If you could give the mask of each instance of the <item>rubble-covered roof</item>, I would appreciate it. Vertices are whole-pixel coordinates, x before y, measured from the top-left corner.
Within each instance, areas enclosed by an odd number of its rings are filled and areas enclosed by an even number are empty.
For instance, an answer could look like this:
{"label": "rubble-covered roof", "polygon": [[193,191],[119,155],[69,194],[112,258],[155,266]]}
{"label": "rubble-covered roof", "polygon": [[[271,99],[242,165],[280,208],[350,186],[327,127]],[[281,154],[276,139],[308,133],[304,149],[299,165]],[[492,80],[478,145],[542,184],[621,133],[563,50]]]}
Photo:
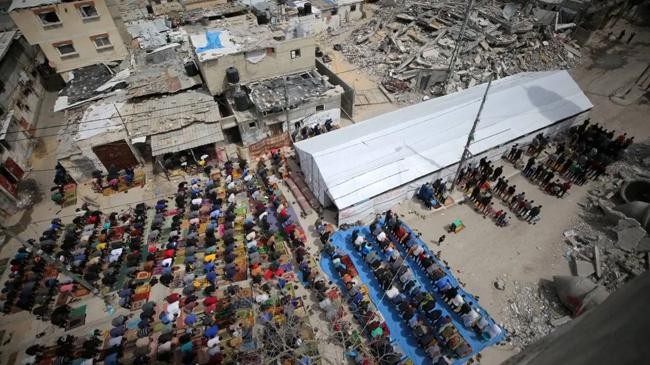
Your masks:
{"label": "rubble-covered roof", "polygon": [[196,122],[214,123],[219,121],[221,117],[217,103],[212,96],[202,91],[191,90],[175,94],[154,98],[149,98],[139,102],[126,103],[124,107],[120,110],[132,137],[147,136],[177,130]]}
{"label": "rubble-covered roof", "polygon": [[17,9],[24,9],[36,7],[46,5],[57,4],[63,2],[60,0],[13,0],[10,6],[7,11],[10,12]]}
{"label": "rubble-covered roof", "polygon": [[225,29],[208,29],[202,32],[190,35],[191,42],[200,62],[217,59],[224,55],[257,50],[263,50],[270,47],[274,47],[281,43],[285,38],[284,32],[279,30],[274,30],[269,26],[264,25],[260,26],[232,26]]}
{"label": "rubble-covered roof", "polygon": [[309,101],[310,99],[324,96],[328,94],[342,93],[342,90],[328,82],[327,77],[321,75],[315,71],[309,71],[302,73],[279,77],[256,82],[246,85],[250,90],[250,97],[252,102],[258,111],[264,113],[268,113],[279,112],[285,109],[288,100],[289,108],[294,108]]}
{"label": "rubble-covered roof", "polygon": [[72,104],[89,98],[97,94],[96,89],[108,81],[114,76],[112,71],[105,64],[94,64],[69,71],[69,80],[64,88],[59,93],[60,97],[64,96],[67,97],[67,103]]}
{"label": "rubble-covered roof", "polygon": [[239,15],[242,15],[248,12],[248,7],[240,3],[233,3],[229,2],[224,4],[216,4],[213,6],[205,8],[198,8],[185,11],[182,15],[184,21],[192,23],[199,21],[204,18],[208,18],[212,19],[219,18],[227,18]]}
{"label": "rubble-covered roof", "polygon": [[161,18],[157,18],[151,20],[141,19],[126,23],[127,30],[133,38],[137,40],[140,48],[147,50],[151,50],[163,46],[167,44],[167,33],[172,29],[167,26],[165,19]]}
{"label": "rubble-covered roof", "polygon": [[[307,176],[318,176],[319,181],[307,181],[321,201],[326,192],[340,210],[406,184],[458,162],[479,109],[487,85],[483,84],[459,92],[436,98],[381,115],[362,122],[296,143],[295,147],[301,159],[311,158],[313,162],[307,169],[318,168],[318,173],[305,171]],[[469,149],[472,155],[476,155],[529,134],[542,130],[556,123],[591,109],[592,105],[580,88],[566,71],[523,73],[497,80],[493,82],[482,110],[480,121],[474,135],[474,142]]]}
{"label": "rubble-covered roof", "polygon": [[130,77],[128,79],[127,98],[137,98],[150,95],[163,94],[172,94],[184,90],[192,88],[202,83],[199,75],[191,77],[187,75],[184,69],[184,65],[179,61],[174,63],[166,64],[140,69]]}
{"label": "rubble-covered roof", "polygon": [[2,60],[8,51],[12,43],[16,38],[17,32],[16,30],[9,30],[11,31],[6,31],[0,32],[0,60]]}

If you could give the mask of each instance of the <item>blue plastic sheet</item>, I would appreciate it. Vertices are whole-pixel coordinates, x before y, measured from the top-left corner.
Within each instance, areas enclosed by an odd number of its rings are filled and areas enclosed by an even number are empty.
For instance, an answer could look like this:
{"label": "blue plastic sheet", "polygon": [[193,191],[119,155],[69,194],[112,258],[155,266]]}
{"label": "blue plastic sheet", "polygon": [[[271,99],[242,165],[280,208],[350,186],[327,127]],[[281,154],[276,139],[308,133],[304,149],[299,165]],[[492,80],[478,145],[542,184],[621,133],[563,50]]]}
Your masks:
{"label": "blue plastic sheet", "polygon": [[[419,347],[415,336],[404,319],[400,316],[395,307],[388,299],[384,297],[384,292],[360,253],[355,250],[351,242],[352,229],[336,232],[331,238],[332,244],[349,255],[358,271],[361,279],[368,287],[371,298],[384,317],[387,325],[391,332],[391,338],[395,340],[407,356],[416,364],[431,364],[430,360]],[[460,316],[448,308],[435,290],[433,281],[427,276],[425,271],[417,265],[412,257],[408,257],[405,249],[399,245],[395,245],[413,273],[416,280],[422,288],[434,295],[437,302],[436,308],[442,311],[444,315],[449,315],[459,332],[470,345],[473,351],[471,355],[461,359],[455,359],[454,364],[463,364],[471,357],[485,348],[503,340],[506,335],[504,330],[500,335],[488,340],[483,339],[472,330],[465,327]],[[427,251],[441,266],[447,275],[448,280],[455,286],[459,286],[459,293],[493,325],[494,321],[489,315],[486,310],[481,307],[473,296],[465,291],[450,271],[446,270],[444,263],[438,261],[425,244],[412,232],[413,239]],[[328,255],[323,254],[321,260],[321,266],[326,274],[338,284],[342,285]],[[366,237],[373,241],[368,227],[355,227]],[[411,231],[405,224],[404,229]]]}
{"label": "blue plastic sheet", "polygon": [[206,31],[205,35],[207,40],[207,43],[205,47],[200,47],[196,49],[196,52],[199,53],[205,52],[211,50],[217,49],[224,48],[220,40],[220,37],[221,31]]}

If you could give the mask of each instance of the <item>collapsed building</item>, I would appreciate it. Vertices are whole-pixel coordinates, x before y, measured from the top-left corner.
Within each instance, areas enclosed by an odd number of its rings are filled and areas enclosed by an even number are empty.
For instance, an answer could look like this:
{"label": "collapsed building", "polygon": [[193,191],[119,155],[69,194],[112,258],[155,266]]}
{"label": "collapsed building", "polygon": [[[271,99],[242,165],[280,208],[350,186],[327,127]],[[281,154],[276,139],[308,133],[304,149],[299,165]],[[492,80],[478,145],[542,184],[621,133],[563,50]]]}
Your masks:
{"label": "collapsed building", "polygon": [[446,1],[421,2],[407,1],[391,6],[380,6],[372,18],[352,31],[346,42],[335,44],[351,63],[361,68],[380,81],[385,92],[399,96],[397,101],[412,102],[420,100],[423,95],[439,95],[471,87],[486,81],[487,75],[492,73],[500,78],[523,72],[542,71],[571,68],[580,59],[580,47],[571,37],[576,26],[575,19],[567,14],[560,16],[560,8],[546,10],[527,1],[527,5],[516,2],[471,2],[473,7],[467,8],[468,2]]}

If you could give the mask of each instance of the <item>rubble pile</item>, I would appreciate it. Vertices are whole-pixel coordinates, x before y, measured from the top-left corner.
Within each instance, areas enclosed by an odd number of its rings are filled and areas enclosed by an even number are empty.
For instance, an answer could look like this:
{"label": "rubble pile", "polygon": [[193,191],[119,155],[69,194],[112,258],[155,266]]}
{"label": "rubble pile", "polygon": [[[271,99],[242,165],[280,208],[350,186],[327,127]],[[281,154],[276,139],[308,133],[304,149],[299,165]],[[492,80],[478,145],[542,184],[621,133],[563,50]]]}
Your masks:
{"label": "rubble pile", "polygon": [[541,11],[530,5],[523,9],[520,4],[495,1],[475,1],[469,15],[452,76],[445,91],[442,89],[465,16],[466,3],[455,1],[423,1],[407,0],[396,4],[381,6],[369,22],[359,26],[352,32],[347,42],[337,46],[350,62],[381,79],[385,91],[398,94],[408,92],[420,95],[437,95],[460,90],[487,81],[487,76],[492,72],[498,78],[526,71],[538,71],[570,68],[579,61],[580,53],[579,46],[569,39],[569,34],[575,24],[548,24],[533,16]]}
{"label": "rubble pile", "polygon": [[583,208],[582,217],[584,221],[576,223],[573,229],[565,232],[565,239],[569,247],[565,256],[578,276],[587,277],[604,286],[611,292],[616,290],[620,285],[639,275],[649,268],[650,237],[640,222],[617,209],[622,203],[619,192],[625,181],[632,181],[641,179],[650,180],[650,143],[632,145],[625,153],[621,161],[616,162],[609,167],[609,175],[601,177],[584,201],[578,204]]}
{"label": "rubble pile", "polygon": [[552,332],[554,328],[567,322],[569,318],[567,309],[560,303],[552,284],[533,286],[522,285],[522,284],[514,280],[512,294],[508,301],[508,305],[506,309],[508,320],[502,324],[510,336],[509,342],[516,348],[521,349],[527,345],[538,340]]}

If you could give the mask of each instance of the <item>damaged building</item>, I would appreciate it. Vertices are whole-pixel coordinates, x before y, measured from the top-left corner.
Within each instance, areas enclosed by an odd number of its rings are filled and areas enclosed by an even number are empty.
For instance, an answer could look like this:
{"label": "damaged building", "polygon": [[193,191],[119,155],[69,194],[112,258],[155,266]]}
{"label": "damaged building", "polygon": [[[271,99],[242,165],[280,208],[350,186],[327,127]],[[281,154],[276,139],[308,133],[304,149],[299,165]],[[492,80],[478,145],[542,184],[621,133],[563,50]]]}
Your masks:
{"label": "damaged building", "polygon": [[47,58],[52,67],[58,72],[63,72],[97,63],[123,60],[128,53],[120,34],[104,0],[82,1],[40,0],[14,0],[8,10],[12,19],[31,45],[38,45]]}
{"label": "damaged building", "polygon": [[34,136],[36,123],[44,92],[42,81],[37,69],[39,64],[43,62],[44,57],[37,49],[29,45],[23,36],[16,30],[0,32],[0,214],[14,214],[17,210],[17,186],[29,168],[32,152],[35,146]]}
{"label": "damaged building", "polygon": [[256,16],[259,24],[286,22],[292,30],[295,29],[299,32],[304,34],[315,35],[330,30],[337,30],[342,26],[348,23],[361,19],[365,16],[364,9],[364,1],[358,0],[323,0],[301,1],[283,1],[268,0],[264,1],[256,1],[252,3],[252,11]]}
{"label": "damaged building", "polygon": [[248,146],[255,143],[268,136],[276,136],[286,132],[294,140],[300,139],[302,130],[313,126],[338,123],[341,116],[341,96],[343,92],[342,87],[332,85],[325,76],[314,70],[295,74],[248,83],[243,89],[248,90],[248,95],[241,89],[232,94],[231,102],[243,145]]}
{"label": "damaged building", "polygon": [[[448,1],[420,2],[407,0],[392,6],[380,6],[371,19],[354,29],[345,42],[333,46],[341,51],[352,64],[363,69],[380,82],[382,87],[391,100],[410,103],[422,100],[423,96],[436,96],[474,86],[486,80],[486,75],[494,74],[498,77],[505,77],[522,72],[568,69],[577,63],[580,57],[580,46],[571,39],[575,24],[569,19],[558,18],[555,11],[533,6],[535,2],[487,2],[466,2]],[[541,16],[541,12],[549,12],[550,18]]]}
{"label": "damaged building", "polygon": [[[218,95],[233,87],[229,84],[246,83],[258,80],[311,70],[315,67],[315,40],[310,37],[296,37],[292,34],[286,34],[283,29],[269,26],[257,26],[251,23],[220,28],[208,29],[189,35],[195,51],[195,61],[211,94]],[[237,71],[237,80],[233,82],[227,79],[227,72],[233,72],[230,66]]]}

